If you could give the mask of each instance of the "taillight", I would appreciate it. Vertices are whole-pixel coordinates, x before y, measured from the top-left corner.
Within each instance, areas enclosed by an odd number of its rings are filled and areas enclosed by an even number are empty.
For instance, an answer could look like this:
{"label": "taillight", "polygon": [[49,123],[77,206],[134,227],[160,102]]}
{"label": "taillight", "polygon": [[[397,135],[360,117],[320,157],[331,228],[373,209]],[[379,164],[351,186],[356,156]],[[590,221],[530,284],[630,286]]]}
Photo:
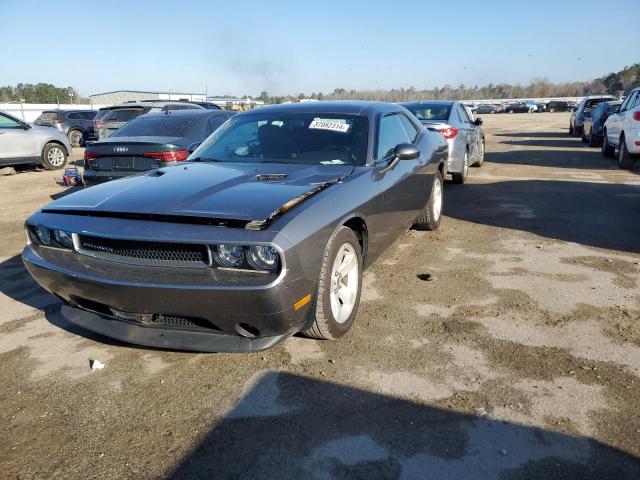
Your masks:
{"label": "taillight", "polygon": [[166,150],[168,151],[148,152],[144,153],[144,156],[156,159],[162,162],[171,162],[182,161],[186,160],[189,155],[188,150]]}
{"label": "taillight", "polygon": [[448,140],[454,138],[458,133],[458,129],[456,128],[451,127],[447,127],[445,128],[439,128],[438,131],[442,134],[444,138]]}
{"label": "taillight", "polygon": [[85,161],[96,158],[100,156],[98,153],[89,151],[90,150],[85,150],[84,155],[84,159]]}
{"label": "taillight", "polygon": [[633,119],[637,121],[640,121],[640,111],[635,111],[633,115]]}
{"label": "taillight", "polygon": [[61,124],[65,121],[61,119],[55,119],[54,118],[53,123],[60,124]]}
{"label": "taillight", "polygon": [[94,123],[95,126],[98,127],[103,126],[105,123],[105,121],[101,120],[95,120]]}

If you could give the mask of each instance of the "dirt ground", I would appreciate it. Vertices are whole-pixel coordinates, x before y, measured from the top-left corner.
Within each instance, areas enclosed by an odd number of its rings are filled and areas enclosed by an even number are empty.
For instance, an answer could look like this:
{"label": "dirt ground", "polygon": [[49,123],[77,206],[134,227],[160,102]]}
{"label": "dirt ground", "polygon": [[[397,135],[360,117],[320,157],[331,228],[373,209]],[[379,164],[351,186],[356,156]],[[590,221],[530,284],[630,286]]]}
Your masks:
{"label": "dirt ground", "polygon": [[[484,115],[488,156],[482,169],[472,169],[468,185],[445,185],[445,217],[439,232],[408,232],[366,273],[363,300],[355,326],[347,337],[331,343],[296,337],[269,351],[252,354],[199,354],[153,350],[126,345],[71,327],[59,315],[60,303],[32,282],[18,258],[25,238],[22,227],[24,218],[64,190],[57,182],[61,173],[28,171],[0,179],[0,473],[4,478],[334,478],[640,479],[640,170],[625,171],[566,133],[568,114],[554,114]],[[90,370],[90,358],[106,363],[104,370]],[[431,273],[433,281],[419,280],[420,273]]]}

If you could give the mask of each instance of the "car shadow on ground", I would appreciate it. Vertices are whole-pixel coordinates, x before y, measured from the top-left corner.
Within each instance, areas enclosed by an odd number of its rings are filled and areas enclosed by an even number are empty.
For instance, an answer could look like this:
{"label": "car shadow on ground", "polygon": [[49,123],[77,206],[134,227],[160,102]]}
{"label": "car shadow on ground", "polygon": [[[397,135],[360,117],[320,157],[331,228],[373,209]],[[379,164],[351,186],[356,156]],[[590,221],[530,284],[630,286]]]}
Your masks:
{"label": "car shadow on ground", "polygon": [[267,372],[257,379],[231,411],[214,426],[168,476],[174,479],[210,478],[249,478],[272,479],[290,478],[373,479],[423,478],[444,479],[636,479],[640,473],[640,462],[638,458],[594,440],[445,409],[356,389],[284,372]]}
{"label": "car shadow on ground", "polygon": [[579,181],[525,180],[515,180],[491,183],[471,184],[448,189],[444,213],[451,217],[475,223],[525,231],[546,237],[596,247],[622,251],[640,253],[640,185],[595,183]]}
{"label": "car shadow on ground", "polygon": [[43,289],[31,276],[26,269],[20,255],[16,255],[0,263],[0,293],[23,305],[43,311],[48,322],[70,333],[101,343],[118,346],[131,346],[126,343],[85,330],[70,323],[60,313],[62,301],[52,294]]}
{"label": "car shadow on ground", "polygon": [[[563,169],[590,170],[620,170],[615,159],[602,157],[599,149],[585,149],[583,150],[534,150],[530,149],[524,150],[511,150],[503,152],[487,152],[485,158],[486,162],[498,164],[505,164],[546,167]],[[636,173],[640,173],[640,169],[636,168],[631,172]],[[636,162],[636,167],[640,167],[640,162]]]}
{"label": "car shadow on ground", "polygon": [[547,132],[524,132],[502,133],[495,133],[494,136],[499,137],[529,138],[563,138],[561,137],[570,138],[567,134],[560,131],[549,131]]}
{"label": "car shadow on ground", "polygon": [[[516,146],[526,146],[552,148],[579,149],[583,144],[579,139],[563,138],[555,138],[550,137],[546,138],[540,138],[532,139],[504,140],[499,142],[500,144]],[[592,149],[600,153],[599,149]]]}

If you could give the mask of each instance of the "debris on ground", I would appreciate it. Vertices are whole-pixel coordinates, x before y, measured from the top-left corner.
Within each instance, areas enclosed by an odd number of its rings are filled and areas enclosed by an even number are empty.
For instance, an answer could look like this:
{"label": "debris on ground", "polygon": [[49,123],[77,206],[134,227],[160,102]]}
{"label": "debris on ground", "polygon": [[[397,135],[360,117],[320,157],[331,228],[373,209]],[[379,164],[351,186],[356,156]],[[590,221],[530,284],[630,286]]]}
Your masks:
{"label": "debris on ground", "polygon": [[7,175],[12,175],[16,173],[15,169],[12,167],[3,167],[5,168],[0,168],[0,175],[9,176]]}
{"label": "debris on ground", "polygon": [[89,365],[91,369],[91,370],[102,369],[105,367],[105,364],[99,361],[100,360],[90,359],[89,361]]}
{"label": "debris on ground", "polygon": [[474,410],[476,415],[480,417],[486,416],[487,414],[487,412],[485,408],[483,407],[479,407]]}
{"label": "debris on ground", "polygon": [[432,275],[428,273],[421,273],[417,275],[417,278],[423,281],[433,281],[434,279]]}

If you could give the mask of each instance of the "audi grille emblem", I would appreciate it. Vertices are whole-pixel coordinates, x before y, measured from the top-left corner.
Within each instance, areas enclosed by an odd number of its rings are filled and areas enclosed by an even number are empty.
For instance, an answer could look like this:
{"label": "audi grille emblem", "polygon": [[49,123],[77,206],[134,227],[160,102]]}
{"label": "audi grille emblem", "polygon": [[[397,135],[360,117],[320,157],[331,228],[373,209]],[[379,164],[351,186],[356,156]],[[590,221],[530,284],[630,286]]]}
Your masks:
{"label": "audi grille emblem", "polygon": [[128,147],[122,146],[117,146],[119,147],[114,147],[114,152],[126,152],[128,151]]}

